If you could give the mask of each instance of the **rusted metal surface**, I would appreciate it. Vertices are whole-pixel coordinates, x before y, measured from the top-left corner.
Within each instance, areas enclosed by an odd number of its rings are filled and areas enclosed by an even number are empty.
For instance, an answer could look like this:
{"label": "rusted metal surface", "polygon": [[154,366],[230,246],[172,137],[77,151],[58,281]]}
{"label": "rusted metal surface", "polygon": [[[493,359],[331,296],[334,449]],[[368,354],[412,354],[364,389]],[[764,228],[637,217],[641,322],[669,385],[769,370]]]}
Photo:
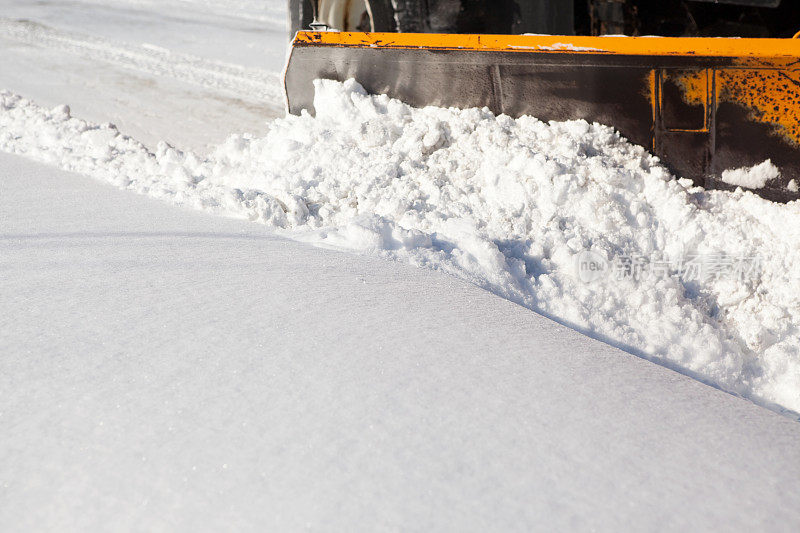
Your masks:
{"label": "rusted metal surface", "polygon": [[[414,46],[415,37],[390,35],[391,42],[374,33],[316,37],[320,34],[300,34],[293,48],[285,79],[290,112],[313,111],[313,79],[356,79],[370,92],[395,97],[414,106],[483,107],[515,117],[530,115],[546,120],[583,119],[613,125],[630,141],[650,148],[676,174],[711,188],[731,188],[719,180],[725,169],[755,165],[769,158],[780,170],[782,175],[757,193],[774,200],[788,201],[800,198],[788,185],[792,178],[800,182],[800,43],[776,40],[730,39],[664,39],[491,36],[449,36],[436,47],[427,46],[430,35],[424,37],[425,47]],[[705,55],[692,54],[694,48],[717,54]]]}

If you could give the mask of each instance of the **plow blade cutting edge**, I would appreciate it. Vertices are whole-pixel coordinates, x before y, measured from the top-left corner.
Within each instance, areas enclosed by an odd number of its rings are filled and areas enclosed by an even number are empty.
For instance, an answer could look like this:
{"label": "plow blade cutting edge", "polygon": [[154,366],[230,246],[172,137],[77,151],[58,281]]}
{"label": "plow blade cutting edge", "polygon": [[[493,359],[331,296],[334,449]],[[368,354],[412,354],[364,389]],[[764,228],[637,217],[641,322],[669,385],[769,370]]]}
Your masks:
{"label": "plow blade cutting edge", "polygon": [[706,188],[733,189],[720,178],[725,169],[755,166],[769,159],[781,172],[754,192],[774,201],[790,201],[800,198],[797,187],[800,176],[800,40],[769,39],[522,36],[320,32],[299,32],[294,40],[285,77],[289,113],[313,112],[313,79],[345,80],[353,77],[370,93],[387,95],[417,107],[430,105],[462,108],[487,107],[495,113],[517,117],[528,114],[545,121],[581,119],[611,125],[632,142],[649,148],[678,176],[689,178]]}

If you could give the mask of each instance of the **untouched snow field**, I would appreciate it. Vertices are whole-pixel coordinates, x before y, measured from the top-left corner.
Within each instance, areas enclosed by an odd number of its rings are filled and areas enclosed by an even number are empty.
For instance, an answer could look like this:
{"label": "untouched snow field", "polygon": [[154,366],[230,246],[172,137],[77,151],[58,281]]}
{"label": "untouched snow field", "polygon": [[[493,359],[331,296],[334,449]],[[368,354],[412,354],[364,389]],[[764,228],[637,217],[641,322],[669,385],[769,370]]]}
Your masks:
{"label": "untouched snow field", "polygon": [[[800,268],[800,206],[772,204],[749,193],[689,191],[641,148],[628,144],[610,128],[578,121],[546,124],[529,117],[514,120],[479,110],[414,109],[388,98],[366,95],[357,83],[318,82],[315,104],[318,116],[289,117],[270,123],[265,137],[233,136],[206,158],[161,144],[154,154],[112,127],[93,125],[71,117],[67,108],[46,110],[13,94],[0,94],[0,149],[28,156],[172,202],[259,221],[308,242],[387,256],[448,272],[595,337],[796,417],[800,404]],[[610,266],[625,259],[666,262],[664,275],[613,272]],[[747,266],[742,272],[724,271],[716,264],[704,264],[711,272],[675,268],[698,257]],[[599,277],[587,281],[578,264],[588,252],[610,268]]]}
{"label": "untouched snow field", "polygon": [[279,238],[262,225],[180,209],[13,156],[0,153],[0,292],[4,295],[0,333],[0,531],[77,531],[516,530],[796,531],[800,525],[800,424],[589,338],[451,276],[376,258],[321,249]]}

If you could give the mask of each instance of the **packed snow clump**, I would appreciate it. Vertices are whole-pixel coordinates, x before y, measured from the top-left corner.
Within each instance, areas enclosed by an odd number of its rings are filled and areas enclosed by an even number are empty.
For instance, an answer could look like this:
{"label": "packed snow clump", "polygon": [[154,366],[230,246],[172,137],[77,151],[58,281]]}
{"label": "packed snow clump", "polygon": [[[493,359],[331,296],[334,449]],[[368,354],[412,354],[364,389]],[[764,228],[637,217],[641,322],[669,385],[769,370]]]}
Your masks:
{"label": "packed snow clump", "polygon": [[722,181],[728,184],[753,189],[759,189],[764,187],[767,182],[780,177],[780,171],[770,160],[766,160],[756,166],[725,170],[722,172],[721,177]]}
{"label": "packed snow clump", "polygon": [[610,127],[579,121],[545,123],[531,117],[495,116],[486,109],[413,108],[384,96],[370,96],[356,83],[316,82],[315,117],[306,114],[273,121],[265,137],[233,136],[206,158],[161,144],[154,154],[110,125],[93,125],[71,117],[63,107],[49,111],[10,93],[0,94],[0,149],[22,154],[172,202],[259,221],[297,239],[396,258],[451,273],[595,337],[773,408],[800,411],[800,203],[776,205],[747,192],[704,191],[672,176],[652,155],[622,138]]}

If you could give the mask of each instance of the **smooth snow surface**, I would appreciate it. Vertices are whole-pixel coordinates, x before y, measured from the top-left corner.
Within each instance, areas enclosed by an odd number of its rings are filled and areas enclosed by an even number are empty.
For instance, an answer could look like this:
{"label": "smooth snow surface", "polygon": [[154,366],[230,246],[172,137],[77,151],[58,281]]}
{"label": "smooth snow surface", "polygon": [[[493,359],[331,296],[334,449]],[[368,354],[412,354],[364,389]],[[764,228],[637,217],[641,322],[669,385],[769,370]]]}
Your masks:
{"label": "smooth snow surface", "polygon": [[[800,204],[776,205],[749,193],[689,191],[641,148],[629,144],[610,128],[578,121],[546,124],[528,116],[515,120],[480,110],[414,109],[385,97],[366,95],[357,83],[318,82],[316,102],[317,116],[290,117],[272,122],[265,137],[233,136],[206,159],[162,144],[154,154],[112,127],[87,124],[60,108],[48,111],[7,92],[0,97],[0,148],[109,181],[117,185],[177,203],[256,220],[313,243],[378,254],[448,272],[595,337],[778,410],[800,411],[800,265]],[[626,258],[649,264],[663,260],[669,265],[663,275],[612,276],[611,268],[589,280],[579,268],[588,253],[599,265],[613,265]],[[708,271],[682,270],[675,265],[696,263],[698,256]]]}
{"label": "smooth snow surface", "polygon": [[769,159],[752,167],[745,167],[726,170],[722,172],[721,177],[722,181],[729,184],[754,189],[759,189],[764,187],[769,181],[780,177],[780,171]]}
{"label": "smooth snow surface", "polygon": [[0,154],[0,424],[0,529],[4,531],[509,531],[797,531],[800,527],[800,424],[593,340],[451,276],[380,259],[320,249],[276,237],[268,227],[166,205],[16,157]]}

